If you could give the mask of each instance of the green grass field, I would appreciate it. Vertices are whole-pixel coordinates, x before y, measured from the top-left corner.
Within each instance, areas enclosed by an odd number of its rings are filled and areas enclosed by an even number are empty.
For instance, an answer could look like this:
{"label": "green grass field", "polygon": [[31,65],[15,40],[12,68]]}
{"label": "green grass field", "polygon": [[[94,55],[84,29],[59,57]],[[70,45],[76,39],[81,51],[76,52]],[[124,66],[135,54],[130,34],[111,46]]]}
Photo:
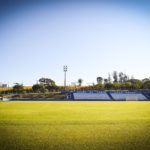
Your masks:
{"label": "green grass field", "polygon": [[150,150],[150,102],[67,102],[62,102],[0,102],[0,150]]}

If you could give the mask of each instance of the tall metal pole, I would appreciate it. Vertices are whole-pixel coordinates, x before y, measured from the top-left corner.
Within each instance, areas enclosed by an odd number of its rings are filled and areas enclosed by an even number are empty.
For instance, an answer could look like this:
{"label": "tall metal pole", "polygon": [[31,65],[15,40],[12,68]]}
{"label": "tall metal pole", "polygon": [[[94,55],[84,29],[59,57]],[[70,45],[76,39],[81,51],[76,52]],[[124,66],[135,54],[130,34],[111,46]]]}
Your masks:
{"label": "tall metal pole", "polygon": [[66,70],[64,73],[64,87],[66,87]]}
{"label": "tall metal pole", "polygon": [[8,84],[8,96],[10,92],[9,91],[9,81]]}
{"label": "tall metal pole", "polygon": [[66,65],[63,67],[64,71],[64,87],[66,87],[66,75],[67,69],[68,69]]}

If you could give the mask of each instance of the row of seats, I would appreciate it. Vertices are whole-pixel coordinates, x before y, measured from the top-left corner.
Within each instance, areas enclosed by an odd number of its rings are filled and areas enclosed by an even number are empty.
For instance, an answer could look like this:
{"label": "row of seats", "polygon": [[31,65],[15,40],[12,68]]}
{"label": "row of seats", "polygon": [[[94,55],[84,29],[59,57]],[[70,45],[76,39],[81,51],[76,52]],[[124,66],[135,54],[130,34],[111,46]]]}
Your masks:
{"label": "row of seats", "polygon": [[110,97],[106,94],[108,93],[103,93],[105,92],[101,93],[74,93],[73,96],[74,94],[74,99],[97,99],[110,100]]}
{"label": "row of seats", "polygon": [[136,93],[131,94],[130,92],[129,94],[123,93],[118,94],[120,93],[111,93],[111,97],[112,95],[113,99],[118,100],[147,100],[147,98],[142,94],[138,93],[134,94]]}
{"label": "row of seats", "polygon": [[109,93],[109,96],[106,92],[98,93],[92,93],[80,92],[76,92],[72,94],[74,95],[73,96],[75,100],[78,99],[82,99],[80,100],[85,99],[89,99],[93,100],[91,99],[108,100],[113,100],[111,99],[116,100],[149,100],[141,93]]}

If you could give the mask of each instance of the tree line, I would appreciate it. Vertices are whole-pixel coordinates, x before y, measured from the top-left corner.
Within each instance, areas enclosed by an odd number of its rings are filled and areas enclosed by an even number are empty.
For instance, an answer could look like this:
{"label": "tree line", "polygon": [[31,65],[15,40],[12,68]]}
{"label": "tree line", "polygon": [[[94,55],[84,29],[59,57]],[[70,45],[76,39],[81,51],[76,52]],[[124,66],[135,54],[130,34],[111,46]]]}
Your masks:
{"label": "tree line", "polygon": [[92,85],[86,86],[82,86],[83,80],[84,79],[79,78],[78,81],[78,85],[76,86],[65,86],[67,87],[61,86],[57,86],[54,80],[53,80],[49,78],[40,78],[37,83],[32,86],[32,88],[30,88],[26,89],[23,85],[24,84],[15,83],[15,84],[12,89],[13,90],[5,91],[5,93],[1,91],[2,94],[9,94],[9,92],[16,93],[43,93],[56,92],[64,90],[102,90],[131,90],[129,91],[136,90],[150,90],[150,78],[145,78],[141,80],[139,79],[134,79],[132,76],[131,78],[126,74],[122,72],[119,72],[115,71],[111,74],[108,74],[108,77],[106,78],[99,76],[96,78],[97,83]]}
{"label": "tree line", "polygon": [[141,80],[139,79],[134,79],[134,77],[132,77],[130,78],[129,76],[122,72],[117,73],[117,71],[112,72],[114,73],[108,75],[108,78],[104,78],[99,76],[98,78],[97,76],[97,84],[92,86],[96,89],[113,90],[140,90],[144,89],[145,90],[149,90],[150,88],[150,78],[145,78]]}

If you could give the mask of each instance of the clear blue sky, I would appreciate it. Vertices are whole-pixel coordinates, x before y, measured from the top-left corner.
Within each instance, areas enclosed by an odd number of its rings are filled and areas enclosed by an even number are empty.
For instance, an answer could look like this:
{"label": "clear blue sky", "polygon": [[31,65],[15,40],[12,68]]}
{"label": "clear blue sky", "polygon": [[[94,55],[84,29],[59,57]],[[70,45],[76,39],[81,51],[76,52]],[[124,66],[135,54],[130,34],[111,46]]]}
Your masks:
{"label": "clear blue sky", "polygon": [[80,1],[77,2],[73,1],[65,1],[61,2],[57,1],[45,1],[33,2],[25,1],[13,3],[11,5],[7,0],[0,4],[0,70],[0,82],[12,84],[16,82],[22,82],[26,85],[32,85],[41,77],[47,77],[55,80],[57,85],[63,85],[63,65],[68,65],[67,80],[67,84],[74,82],[81,78],[84,80],[84,84],[95,82],[97,76],[107,77],[114,70],[121,71],[140,79],[150,76],[149,67],[150,69],[150,2],[144,1],[131,1],[127,2],[115,1]]}

